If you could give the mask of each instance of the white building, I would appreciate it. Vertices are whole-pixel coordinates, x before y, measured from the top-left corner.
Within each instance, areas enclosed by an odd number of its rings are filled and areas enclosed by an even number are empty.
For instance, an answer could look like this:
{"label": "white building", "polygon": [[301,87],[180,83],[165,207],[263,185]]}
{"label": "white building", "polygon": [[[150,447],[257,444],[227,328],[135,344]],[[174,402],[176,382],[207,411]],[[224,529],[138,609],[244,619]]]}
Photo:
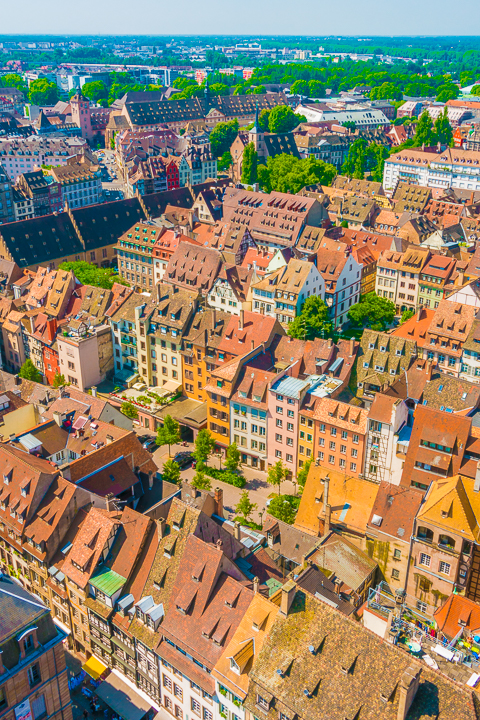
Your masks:
{"label": "white building", "polygon": [[411,429],[408,425],[408,408],[405,402],[400,399],[377,393],[370,409],[368,419],[368,430],[366,440],[364,474],[365,478],[378,483],[385,481],[395,485],[400,485],[404,461],[408,447]]}
{"label": "white building", "polygon": [[441,152],[430,152],[417,148],[403,150],[388,158],[385,162],[383,184],[386,191],[393,192],[399,182],[405,182],[426,187],[439,188],[455,188],[475,191],[480,189],[480,152],[455,148],[447,148]]}
{"label": "white building", "polygon": [[19,175],[38,169],[43,165],[55,166],[66,165],[69,157],[80,155],[85,155],[90,152],[86,140],[78,137],[50,138],[43,136],[32,135],[26,138],[18,138],[12,139],[0,138],[0,160],[11,180],[15,181]]}
{"label": "white building", "polygon": [[382,110],[377,109],[365,106],[357,106],[351,109],[337,109],[333,107],[326,108],[323,102],[321,105],[311,104],[301,104],[296,107],[295,113],[305,116],[308,122],[322,122],[333,121],[341,125],[347,122],[353,122],[357,128],[370,128],[389,127],[391,123]]}

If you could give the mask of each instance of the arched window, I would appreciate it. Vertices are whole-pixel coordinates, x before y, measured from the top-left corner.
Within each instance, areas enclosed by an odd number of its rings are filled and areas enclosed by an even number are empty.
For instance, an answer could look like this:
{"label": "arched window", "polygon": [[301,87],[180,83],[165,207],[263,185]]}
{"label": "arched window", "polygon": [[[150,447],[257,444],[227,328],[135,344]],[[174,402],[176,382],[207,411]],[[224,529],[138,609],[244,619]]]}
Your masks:
{"label": "arched window", "polygon": [[451,537],[447,535],[440,535],[439,540],[439,545],[441,545],[449,548],[453,550],[455,547],[455,540]]}
{"label": "arched window", "polygon": [[419,527],[417,531],[417,536],[418,538],[428,542],[432,542],[433,540],[433,531],[428,528],[424,527]]}

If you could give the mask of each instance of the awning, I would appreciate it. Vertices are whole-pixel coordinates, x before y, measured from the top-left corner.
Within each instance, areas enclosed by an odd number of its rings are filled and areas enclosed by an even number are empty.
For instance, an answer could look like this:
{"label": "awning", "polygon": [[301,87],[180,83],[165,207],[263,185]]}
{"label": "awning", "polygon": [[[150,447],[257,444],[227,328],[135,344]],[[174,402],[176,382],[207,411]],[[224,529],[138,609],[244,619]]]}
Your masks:
{"label": "awning", "polygon": [[95,657],[92,655],[82,667],[95,681],[107,670],[107,666],[102,663]]}
{"label": "awning", "polygon": [[98,697],[104,701],[115,713],[125,720],[140,720],[150,710],[152,706],[115,674],[111,673],[106,680],[103,681],[95,691]]}

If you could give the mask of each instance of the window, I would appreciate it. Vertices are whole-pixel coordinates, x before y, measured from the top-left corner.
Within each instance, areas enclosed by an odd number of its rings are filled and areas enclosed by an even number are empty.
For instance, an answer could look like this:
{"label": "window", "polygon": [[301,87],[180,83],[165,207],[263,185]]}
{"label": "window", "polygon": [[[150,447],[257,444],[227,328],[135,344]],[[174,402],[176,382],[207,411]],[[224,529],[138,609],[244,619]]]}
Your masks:
{"label": "window", "polygon": [[350,469],[352,472],[356,472],[357,468],[356,463],[351,462],[350,465]]}
{"label": "window", "polygon": [[269,704],[266,699],[259,695],[257,695],[257,705],[262,708],[266,710],[270,709],[269,708]]}
{"label": "window", "polygon": [[427,609],[427,605],[426,603],[421,601],[417,601],[416,606],[416,607],[420,612],[425,613],[426,613]]}
{"label": "window", "polygon": [[44,695],[42,695],[31,701],[31,707],[33,716],[35,720],[39,720],[47,715]]}
{"label": "window", "polygon": [[399,570],[395,569],[392,569],[392,579],[396,579],[397,581],[400,577],[400,573]]}
{"label": "window", "polygon": [[30,687],[37,685],[41,680],[41,676],[39,664],[37,662],[28,669],[28,676]]}
{"label": "window", "polygon": [[439,572],[443,574],[448,575],[450,574],[451,566],[450,564],[443,561],[442,560],[439,564]]}
{"label": "window", "polygon": [[191,708],[193,712],[200,716],[201,709],[201,705],[200,704],[195,698],[191,698]]}
{"label": "window", "polygon": [[356,448],[352,448],[351,451],[351,456],[355,458],[357,458],[358,454],[358,452]]}
{"label": "window", "polygon": [[424,553],[421,553],[420,556],[420,564],[426,566],[426,567],[430,567],[431,560],[431,556],[428,555]]}
{"label": "window", "polygon": [[163,674],[163,684],[167,689],[171,691],[172,689],[172,682],[170,678],[167,675]]}
{"label": "window", "polygon": [[329,446],[330,450],[336,451],[334,450],[336,450],[336,446],[335,442],[331,441],[330,440]]}
{"label": "window", "polygon": [[398,560],[401,559],[401,550],[399,549],[395,549],[393,555],[394,559]]}
{"label": "window", "polygon": [[336,436],[337,435],[337,431],[336,427],[331,427],[330,429],[330,433],[332,436]]}
{"label": "window", "polygon": [[183,699],[183,692],[181,687],[176,684],[174,684],[174,695],[181,700]]}
{"label": "window", "polygon": [[335,464],[335,457],[333,455],[329,455],[329,463],[331,464]]}
{"label": "window", "polygon": [[203,719],[206,720],[212,720],[213,716],[211,711],[208,709],[204,707],[203,710]]}

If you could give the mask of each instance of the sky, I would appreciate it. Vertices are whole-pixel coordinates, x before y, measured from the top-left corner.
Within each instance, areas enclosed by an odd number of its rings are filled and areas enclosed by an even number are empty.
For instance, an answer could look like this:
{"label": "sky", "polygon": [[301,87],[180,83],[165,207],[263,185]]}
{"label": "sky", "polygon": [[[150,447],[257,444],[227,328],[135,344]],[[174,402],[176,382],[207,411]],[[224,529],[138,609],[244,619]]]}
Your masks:
{"label": "sky", "polygon": [[454,12],[450,0],[403,0],[396,2],[389,0],[343,0],[336,2],[329,0],[243,0],[234,3],[230,0],[114,0],[40,0],[23,0],[17,3],[0,0],[0,32],[34,34],[156,34],[160,35],[207,34],[261,34],[310,35],[323,36],[332,34],[357,35],[480,35],[480,14],[478,0],[462,0],[460,12]]}

